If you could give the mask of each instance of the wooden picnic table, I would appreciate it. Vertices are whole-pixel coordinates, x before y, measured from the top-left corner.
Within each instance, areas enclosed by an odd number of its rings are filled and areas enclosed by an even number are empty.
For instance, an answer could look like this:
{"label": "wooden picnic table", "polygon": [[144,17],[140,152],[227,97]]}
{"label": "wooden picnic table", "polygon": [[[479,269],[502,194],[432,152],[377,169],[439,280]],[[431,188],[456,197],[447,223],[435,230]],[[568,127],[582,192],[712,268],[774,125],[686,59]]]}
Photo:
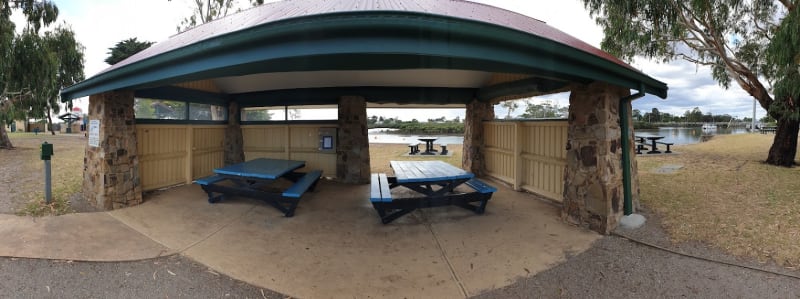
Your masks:
{"label": "wooden picnic table", "polygon": [[[199,184],[208,195],[209,202],[214,203],[223,199],[225,195],[236,195],[248,197],[264,201],[283,212],[286,217],[292,217],[302,195],[308,190],[313,191],[322,173],[319,169],[304,173],[294,171],[305,166],[305,161],[259,158],[253,160],[214,169],[215,175],[195,180],[195,183]],[[271,188],[280,179],[284,179],[293,183],[289,188]]]}
{"label": "wooden picnic table", "polygon": [[436,150],[434,148],[434,142],[439,138],[433,137],[422,137],[417,139],[421,141],[426,143],[426,147],[425,151],[420,154],[422,155],[434,155],[436,154]]}
{"label": "wooden picnic table", "polygon": [[647,152],[647,154],[653,154],[660,153],[662,152],[658,150],[657,145],[657,141],[664,138],[664,136],[654,136],[650,135],[652,136],[635,136],[635,138],[637,138],[639,143],[645,143],[645,139],[649,140],[651,143],[651,147],[650,151]]}
{"label": "wooden picnic table", "polygon": [[[441,161],[390,161],[390,165],[396,176],[392,177],[377,173],[372,175],[372,186],[370,199],[381,218],[383,223],[388,223],[401,216],[411,212],[415,209],[450,205],[454,205],[471,210],[478,214],[482,214],[491,196],[497,189],[485,183],[474,178],[474,174]],[[416,191],[420,196],[415,197],[406,197],[396,198],[392,196],[391,189],[401,187]],[[454,189],[464,184],[472,188],[475,192],[459,192]],[[471,204],[475,202],[479,203],[477,205]]]}

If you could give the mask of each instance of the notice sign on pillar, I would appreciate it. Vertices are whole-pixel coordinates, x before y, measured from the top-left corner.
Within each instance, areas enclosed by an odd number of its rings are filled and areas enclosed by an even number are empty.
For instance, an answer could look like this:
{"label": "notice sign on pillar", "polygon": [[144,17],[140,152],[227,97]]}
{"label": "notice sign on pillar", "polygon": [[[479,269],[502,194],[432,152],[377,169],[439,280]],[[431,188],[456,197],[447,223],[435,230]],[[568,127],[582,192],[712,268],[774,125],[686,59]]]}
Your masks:
{"label": "notice sign on pillar", "polygon": [[89,146],[96,147],[100,146],[99,145],[99,139],[100,133],[99,135],[100,124],[99,120],[90,120],[89,123],[88,138],[88,142]]}

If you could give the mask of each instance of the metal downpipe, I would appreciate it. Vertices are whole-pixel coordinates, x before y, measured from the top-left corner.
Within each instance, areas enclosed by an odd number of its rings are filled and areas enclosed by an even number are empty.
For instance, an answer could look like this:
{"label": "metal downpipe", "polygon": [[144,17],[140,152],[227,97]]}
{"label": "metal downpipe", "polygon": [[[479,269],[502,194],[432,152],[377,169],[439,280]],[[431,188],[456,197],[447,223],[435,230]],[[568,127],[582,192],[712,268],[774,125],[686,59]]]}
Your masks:
{"label": "metal downpipe", "polygon": [[633,212],[632,202],[631,167],[631,147],[629,119],[630,111],[628,111],[628,105],[631,101],[645,96],[643,83],[640,87],[637,93],[620,98],[619,107],[621,134],[621,136],[623,179],[624,207],[624,215],[631,215]]}

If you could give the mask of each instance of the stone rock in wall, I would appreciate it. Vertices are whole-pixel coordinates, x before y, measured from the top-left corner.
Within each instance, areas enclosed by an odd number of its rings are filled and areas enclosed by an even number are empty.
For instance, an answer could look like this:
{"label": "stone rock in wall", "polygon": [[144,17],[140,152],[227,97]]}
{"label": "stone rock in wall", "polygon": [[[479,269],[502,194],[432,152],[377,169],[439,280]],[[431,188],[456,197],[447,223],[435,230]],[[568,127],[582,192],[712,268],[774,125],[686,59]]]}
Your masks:
{"label": "stone rock in wall", "polygon": [[363,97],[347,96],[340,98],[339,105],[338,123],[339,121],[337,152],[337,178],[345,183],[350,183],[359,184],[368,183],[370,179],[370,170],[369,141],[367,133],[366,101]]}
{"label": "stone rock in wall", "polygon": [[[606,234],[615,228],[619,219],[622,215],[623,185],[621,165],[622,153],[620,149],[619,102],[621,98],[630,94],[629,90],[604,83],[593,83],[588,85],[574,85],[570,97],[570,110],[567,152],[567,168],[565,172],[565,185],[562,218],[566,221]],[[638,182],[632,183],[634,196],[634,200],[638,200]],[[633,138],[632,133],[628,138],[632,142]]]}
{"label": "stone rock in wall", "polygon": [[138,160],[136,149],[136,137],[133,107],[133,92],[127,91],[118,91],[94,95],[90,96],[89,115],[89,120],[99,120],[100,124],[99,134],[100,138],[99,147],[87,146],[84,162],[84,172],[83,193],[86,200],[95,207],[108,210],[141,204],[142,200],[141,181],[139,177]]}
{"label": "stone rock in wall", "polygon": [[483,121],[489,121],[494,119],[494,111],[493,107],[490,103],[473,100],[471,103],[467,104],[465,116],[465,129],[463,145],[462,168],[473,173],[478,176],[483,176],[486,172],[484,160],[482,153],[485,144],[483,130]]}

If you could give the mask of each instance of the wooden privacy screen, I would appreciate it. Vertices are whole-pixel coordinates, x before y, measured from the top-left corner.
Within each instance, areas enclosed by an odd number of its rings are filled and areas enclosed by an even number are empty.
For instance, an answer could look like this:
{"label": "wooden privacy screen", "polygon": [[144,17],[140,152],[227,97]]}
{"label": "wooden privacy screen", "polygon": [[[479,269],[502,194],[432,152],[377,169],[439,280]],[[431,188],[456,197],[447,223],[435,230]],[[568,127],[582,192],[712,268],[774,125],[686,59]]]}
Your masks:
{"label": "wooden privacy screen", "polygon": [[223,144],[226,125],[136,125],[137,145],[140,167],[139,167],[143,190],[147,191],[174,185],[189,183],[194,179],[211,174],[212,169],[223,165]]}
{"label": "wooden privacy screen", "polygon": [[[140,172],[143,190],[147,191],[170,186],[190,183],[195,179],[212,174],[212,170],[224,165],[224,139],[226,125],[147,125],[136,125],[138,155],[140,160]],[[323,169],[323,175],[336,176],[336,153],[320,153],[319,148],[319,135],[318,131],[320,127],[331,127],[336,125],[248,125],[242,127],[245,156],[246,161],[261,157],[300,160],[306,161],[306,169]]]}
{"label": "wooden privacy screen", "polygon": [[563,200],[564,172],[566,165],[566,149],[568,121],[525,121],[503,122],[484,122],[485,153],[486,168],[490,176],[512,185],[515,190],[523,190],[539,194],[559,202]]}
{"label": "wooden privacy screen", "polygon": [[335,127],[335,125],[327,124],[316,124],[301,125],[246,125],[242,126],[244,144],[245,160],[251,160],[257,158],[273,158],[306,161],[306,169],[319,169],[323,171],[323,176],[336,176],[336,161],[337,157],[335,151],[326,153],[319,151],[320,144],[319,129],[323,127]]}

